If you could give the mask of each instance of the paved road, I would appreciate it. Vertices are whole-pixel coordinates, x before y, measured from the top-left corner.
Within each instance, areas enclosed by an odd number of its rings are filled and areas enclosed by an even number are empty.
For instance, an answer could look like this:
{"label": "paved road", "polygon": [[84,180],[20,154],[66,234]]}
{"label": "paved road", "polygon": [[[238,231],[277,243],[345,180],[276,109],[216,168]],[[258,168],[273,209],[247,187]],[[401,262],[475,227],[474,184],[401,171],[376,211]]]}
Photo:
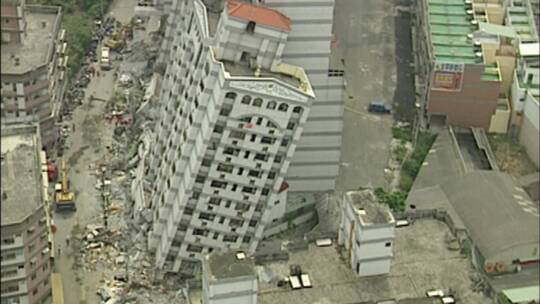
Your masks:
{"label": "paved road", "polygon": [[344,120],[342,163],[337,185],[338,190],[349,190],[368,185],[381,186],[385,184],[384,173],[390,154],[390,148],[392,119],[391,115],[376,115],[367,113],[367,104],[373,100],[381,100],[391,103],[393,99],[397,81],[396,72],[395,40],[394,29],[394,0],[336,0],[334,24],[335,32],[338,42],[338,49],[336,53],[340,54],[345,61],[345,72],[347,84],[346,95],[346,106]]}
{"label": "paved road", "polygon": [[[61,255],[56,259],[54,271],[62,273],[64,288],[64,298],[66,303],[80,303],[84,298],[88,304],[100,303],[95,292],[100,280],[100,273],[85,273],[82,280],[78,281],[74,264],[73,251],[66,245],[66,237],[72,233],[73,228],[77,223],[82,228],[91,223],[102,223],[102,204],[99,191],[95,188],[96,178],[89,169],[89,165],[99,163],[107,160],[108,154],[106,147],[111,145],[112,139],[113,126],[104,121],[104,113],[105,103],[97,100],[90,102],[87,98],[92,95],[100,99],[109,100],[113,94],[114,86],[113,70],[106,72],[102,71],[100,77],[93,78],[86,89],[86,97],[82,105],[73,112],[71,123],[75,126],[75,130],[69,137],[67,141],[69,146],[64,156],[69,168],[69,177],[72,189],[76,192],[77,211],[73,213],[54,214],[54,221],[58,228],[55,237],[55,243],[60,245]],[[137,1],[129,0],[117,0],[113,2],[111,11],[116,18],[123,22],[129,21],[134,14],[134,7]]]}

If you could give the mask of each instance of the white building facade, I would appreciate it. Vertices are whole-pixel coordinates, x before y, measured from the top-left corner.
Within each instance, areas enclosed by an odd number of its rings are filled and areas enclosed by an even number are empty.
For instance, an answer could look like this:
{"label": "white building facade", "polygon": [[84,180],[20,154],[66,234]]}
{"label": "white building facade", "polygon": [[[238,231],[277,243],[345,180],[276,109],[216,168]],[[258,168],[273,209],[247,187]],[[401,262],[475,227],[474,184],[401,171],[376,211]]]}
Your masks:
{"label": "white building facade", "polygon": [[393,246],[395,222],[392,214],[389,209],[377,202],[371,190],[364,190],[360,191],[350,191],[345,194],[342,204],[342,212],[341,223],[338,235],[338,243],[345,248],[351,269],[357,276],[369,276],[386,274],[390,272],[390,267],[393,256]]}
{"label": "white building facade", "polygon": [[225,252],[217,254],[215,253],[208,255],[203,259],[202,292],[202,304],[257,304],[258,279],[257,278],[253,261],[245,258],[239,260],[234,253]]}
{"label": "white building facade", "polygon": [[[339,71],[331,65],[330,58],[333,36],[334,0],[319,2],[311,0],[251,0],[242,2],[253,3],[277,10],[291,19],[291,26],[281,58],[289,63],[302,67],[310,79],[315,96],[316,96],[301,139],[298,144],[297,151],[290,165],[290,169],[287,176],[291,192],[317,192],[334,190],[336,179],[339,173],[339,168],[341,153],[344,107],[344,82],[342,66]],[[176,0],[154,0],[150,3],[153,7],[137,7],[139,13],[149,15],[159,11],[167,15],[165,22],[166,32],[164,46],[170,46],[174,33],[173,29],[181,12]],[[169,56],[171,47],[163,47],[158,61],[162,61]],[[219,6],[227,0],[204,0],[212,6]]]}
{"label": "white building facade", "polygon": [[173,1],[174,16],[169,15],[170,22],[163,48],[171,50],[162,58],[167,65],[160,95],[160,120],[156,126],[154,143],[149,159],[148,174],[154,185],[149,205],[153,213],[153,223],[149,233],[148,244],[151,251],[155,252],[156,268],[164,272],[189,271],[202,256],[215,250],[232,249],[252,253],[261,239],[265,225],[281,217],[284,210],[283,193],[287,187],[285,177],[308,116],[314,95],[304,69],[281,62],[281,57],[290,29],[290,20],[276,11],[242,2],[200,1]]}
{"label": "white building facade", "polygon": [[280,11],[292,20],[291,31],[287,39],[287,43],[282,56],[286,61],[304,68],[311,82],[316,98],[311,109],[305,129],[290,167],[287,179],[291,186],[291,192],[331,191],[335,189],[335,183],[339,173],[341,152],[344,108],[344,86],[343,71],[336,73],[331,65],[330,58],[333,36],[334,0],[323,1],[303,0],[258,0],[266,6]]}

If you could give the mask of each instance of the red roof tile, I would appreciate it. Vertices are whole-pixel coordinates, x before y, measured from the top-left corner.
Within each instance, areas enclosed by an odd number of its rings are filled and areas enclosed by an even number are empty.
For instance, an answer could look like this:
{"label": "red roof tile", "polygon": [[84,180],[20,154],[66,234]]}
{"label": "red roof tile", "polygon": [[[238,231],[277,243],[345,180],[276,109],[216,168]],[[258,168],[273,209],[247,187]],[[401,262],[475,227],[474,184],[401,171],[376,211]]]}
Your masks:
{"label": "red roof tile", "polygon": [[291,22],[289,18],[277,11],[272,9],[247,3],[240,2],[232,0],[228,0],[227,3],[228,12],[229,16],[235,17],[237,18],[255,22],[255,23],[269,26],[283,30],[287,31],[291,31],[290,24]]}

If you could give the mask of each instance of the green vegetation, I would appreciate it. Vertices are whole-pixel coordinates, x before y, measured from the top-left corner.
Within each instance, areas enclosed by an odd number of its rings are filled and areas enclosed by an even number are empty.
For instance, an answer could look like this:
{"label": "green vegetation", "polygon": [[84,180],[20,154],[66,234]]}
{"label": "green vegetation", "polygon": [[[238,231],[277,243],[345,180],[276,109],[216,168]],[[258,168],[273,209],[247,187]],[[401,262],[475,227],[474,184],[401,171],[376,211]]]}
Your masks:
{"label": "green vegetation", "polygon": [[437,136],[428,132],[420,132],[418,135],[417,141],[415,149],[412,154],[403,164],[401,172],[400,181],[400,188],[407,193],[409,192],[416,177],[436,137]]}
{"label": "green vegetation", "polygon": [[98,1],[92,0],[33,0],[34,4],[61,6],[63,10],[62,28],[66,29],[66,39],[68,43],[67,55],[69,56],[69,80],[79,71],[84,59],[85,51],[89,46],[92,38],[93,20],[100,17],[102,11],[106,12],[111,4],[112,0],[102,0]]}
{"label": "green vegetation", "polygon": [[407,148],[402,144],[398,146],[393,150],[396,160],[400,163],[402,163],[405,158],[407,154]]}
{"label": "green vegetation", "polygon": [[392,128],[392,135],[394,139],[396,139],[400,140],[403,145],[406,142],[412,142],[413,136],[412,128],[410,127],[399,127],[395,126],[393,127]]}
{"label": "green vegetation", "polygon": [[384,190],[384,189],[380,187],[376,188],[374,192],[379,202],[388,205],[390,209],[394,212],[403,212],[405,209],[405,202],[407,194],[401,191],[397,191],[390,193]]}

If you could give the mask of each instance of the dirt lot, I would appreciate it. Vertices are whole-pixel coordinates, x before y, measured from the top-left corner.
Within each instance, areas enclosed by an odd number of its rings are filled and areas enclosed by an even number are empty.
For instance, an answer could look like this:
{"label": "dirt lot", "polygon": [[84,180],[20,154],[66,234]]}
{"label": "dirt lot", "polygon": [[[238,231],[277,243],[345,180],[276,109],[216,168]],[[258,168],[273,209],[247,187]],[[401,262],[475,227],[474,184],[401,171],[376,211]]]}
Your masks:
{"label": "dirt lot", "polygon": [[505,135],[488,135],[489,141],[497,160],[498,165],[502,171],[506,172],[516,178],[525,175],[536,172],[537,170],[534,164],[527,155],[525,150],[521,145]]}

